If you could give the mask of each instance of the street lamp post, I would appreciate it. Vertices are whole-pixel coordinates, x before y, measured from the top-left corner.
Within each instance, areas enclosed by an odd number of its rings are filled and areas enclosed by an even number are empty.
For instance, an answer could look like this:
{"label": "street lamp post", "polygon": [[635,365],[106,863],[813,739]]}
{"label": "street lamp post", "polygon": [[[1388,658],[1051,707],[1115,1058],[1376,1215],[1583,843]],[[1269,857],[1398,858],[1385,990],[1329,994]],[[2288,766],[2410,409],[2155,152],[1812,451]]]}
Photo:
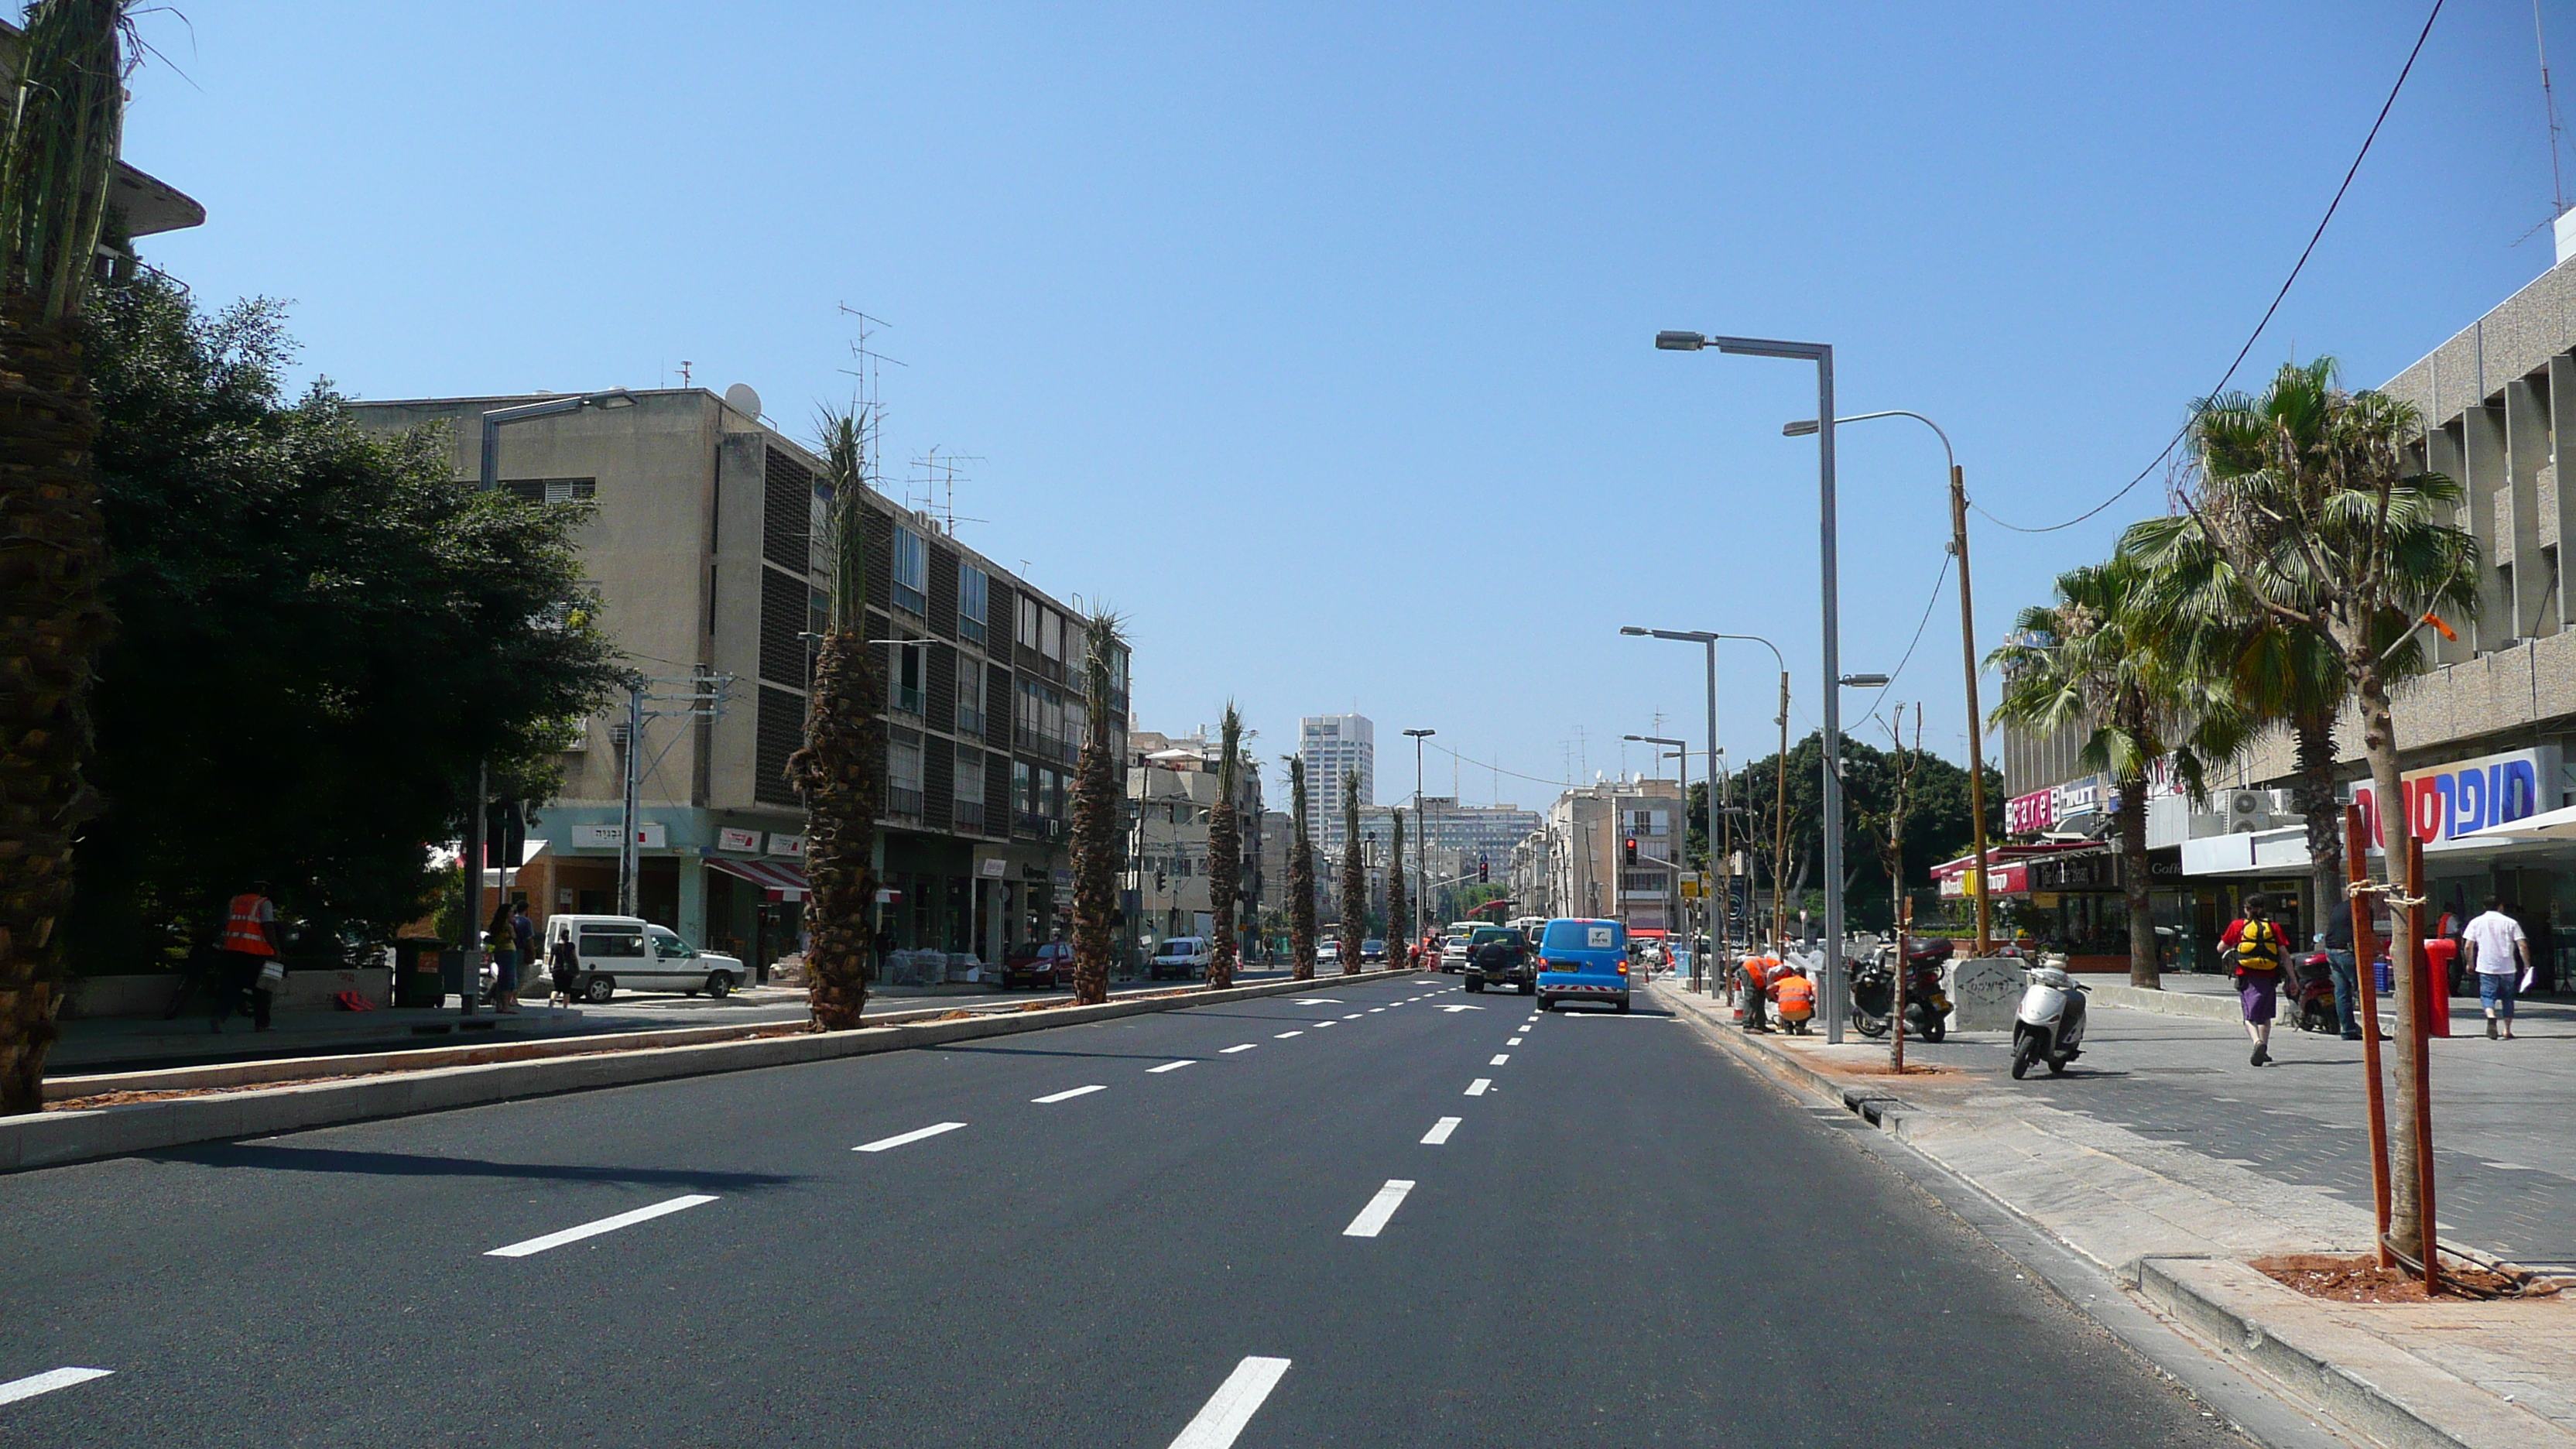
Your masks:
{"label": "street lamp post", "polygon": [[[1402,734],[1415,739],[1417,750],[1417,785],[1415,794],[1417,883],[1406,928],[1408,941],[1418,940],[1422,934],[1420,928],[1424,903],[1421,897],[1428,889],[1427,853],[1428,847],[1428,829],[1423,810],[1423,740],[1437,733],[1436,729],[1406,729]],[[1397,861],[1395,865],[1400,873],[1403,862]]]}
{"label": "street lamp post", "polygon": [[1822,676],[1824,681],[1821,784],[1826,948],[1821,982],[1828,1043],[1840,1044],[1845,1016],[1845,982],[1840,960],[1843,946],[1842,859],[1842,801],[1839,741],[1839,624],[1836,491],[1832,351],[1830,344],[1704,335],[1695,332],[1668,330],[1657,333],[1655,344],[1659,350],[1696,351],[1711,347],[1723,353],[1812,361],[1817,369],[1819,430]]}
{"label": "street lamp post", "polygon": [[1776,644],[1764,637],[1708,631],[1678,631],[1625,626],[1620,631],[1624,635],[1703,643],[1707,649],[1712,782],[1717,779],[1715,661],[1714,642],[1721,640],[1761,643],[1773,653],[1780,670],[1779,704],[1776,722],[1779,732],[1779,750],[1776,756],[1774,882],[1774,949],[1785,950],[1785,884],[1781,872],[1786,859],[1785,786],[1791,675]]}
{"label": "street lamp post", "polygon": [[[1669,757],[1678,761],[1681,795],[1681,809],[1676,812],[1679,817],[1678,841],[1686,847],[1688,750],[1685,739],[1631,735],[1624,736],[1625,740],[1673,747],[1675,753]],[[1686,848],[1677,848],[1668,864],[1669,906],[1668,925],[1678,934],[1681,914],[1680,875],[1686,857]]]}
{"label": "street lamp post", "polygon": [[[1951,550],[1958,560],[1974,852],[1976,866],[1972,876],[1976,916],[1976,955],[1982,958],[1991,954],[1991,909],[1988,876],[1986,817],[1982,773],[1982,737],[1976,635],[1974,619],[1963,473],[1945,431],[1928,417],[1910,410],[1894,409],[1836,418],[1835,425],[1893,417],[1912,418],[1932,429],[1943,445],[1948,466],[1949,498],[1953,535]],[[1784,425],[1784,436],[1805,436],[1818,430],[1814,420],[1800,420]]]}
{"label": "street lamp post", "polygon": [[[465,893],[465,910],[461,981],[462,1015],[476,1016],[482,964],[482,876],[486,846],[486,797],[488,766],[478,763],[468,826],[467,848],[462,852]],[[636,400],[626,388],[552,398],[481,412],[478,491],[489,493],[498,487],[499,429],[505,425],[592,408],[609,409],[633,406]],[[629,754],[639,747],[630,734]],[[632,849],[631,838],[621,849]]]}

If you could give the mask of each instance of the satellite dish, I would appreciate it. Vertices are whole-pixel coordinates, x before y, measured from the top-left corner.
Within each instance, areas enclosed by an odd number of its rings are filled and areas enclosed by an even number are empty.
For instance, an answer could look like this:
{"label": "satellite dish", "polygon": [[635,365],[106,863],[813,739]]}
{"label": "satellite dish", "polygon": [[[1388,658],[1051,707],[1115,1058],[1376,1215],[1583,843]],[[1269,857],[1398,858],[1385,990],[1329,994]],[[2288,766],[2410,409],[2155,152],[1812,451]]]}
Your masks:
{"label": "satellite dish", "polygon": [[763,412],[759,394],[749,384],[737,383],[728,387],[723,396],[726,403],[733,408],[753,418],[759,418]]}

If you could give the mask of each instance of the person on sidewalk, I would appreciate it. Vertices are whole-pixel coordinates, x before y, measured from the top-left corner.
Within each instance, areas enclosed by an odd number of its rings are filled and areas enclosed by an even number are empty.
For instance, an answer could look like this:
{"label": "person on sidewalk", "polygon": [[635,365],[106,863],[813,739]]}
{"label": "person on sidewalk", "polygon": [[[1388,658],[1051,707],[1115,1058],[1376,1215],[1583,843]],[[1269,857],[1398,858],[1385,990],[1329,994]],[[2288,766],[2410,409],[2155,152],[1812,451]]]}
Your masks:
{"label": "person on sidewalk", "polygon": [[2330,912],[2321,941],[2329,963],[2342,1039],[2360,1041],[2363,1035],[2358,1020],[2359,987],[2354,942],[2352,903],[2347,897]]}
{"label": "person on sidewalk", "polygon": [[2268,1041],[2275,1016],[2284,952],[2282,930],[2268,918],[2266,899],[2257,893],[2244,900],[2245,915],[2230,924],[2220,939],[2221,950],[2234,952],[2234,981],[2238,991],[2243,1019],[2253,1044],[2249,1064],[2259,1068],[2271,1062]]}
{"label": "person on sidewalk", "polygon": [[217,982],[210,1031],[221,1033],[225,1019],[242,1006],[246,995],[255,1031],[266,1031],[272,1028],[273,992],[262,985],[264,971],[281,953],[274,903],[268,898],[268,882],[260,881],[230,900],[221,945],[224,967]]}
{"label": "person on sidewalk", "polygon": [[1742,1019],[1744,1030],[1750,1033],[1768,1033],[1770,1029],[1766,1016],[1767,991],[1772,968],[1778,964],[1775,958],[1757,955],[1747,958],[1741,965],[1739,995],[1743,1005]]}
{"label": "person on sidewalk", "polygon": [[508,903],[498,905],[486,929],[486,947],[495,968],[495,977],[490,996],[490,1003],[498,1014],[517,1014],[516,992],[519,956],[511,923],[511,912]]}
{"label": "person on sidewalk", "polygon": [[1796,965],[1783,966],[1781,973],[1774,979],[1771,989],[1784,1028],[1792,1034],[1804,1035],[1814,1012],[1814,988]]}
{"label": "person on sidewalk", "polygon": [[2502,911],[2499,898],[2491,895],[2483,901],[2484,910],[2464,926],[2463,939],[2472,955],[2488,1038],[2497,1039],[2501,1017],[2502,1039],[2515,1039],[2512,1028],[2519,983],[2531,965],[2529,939],[2519,922]]}
{"label": "person on sidewalk", "polygon": [[538,930],[530,914],[528,902],[522,897],[514,901],[509,924],[522,975],[533,975],[540,964]]}
{"label": "person on sidewalk", "polygon": [[559,999],[564,1006],[573,1006],[579,986],[579,956],[572,934],[567,930],[555,938],[549,963],[550,987],[548,1005],[553,1005]]}

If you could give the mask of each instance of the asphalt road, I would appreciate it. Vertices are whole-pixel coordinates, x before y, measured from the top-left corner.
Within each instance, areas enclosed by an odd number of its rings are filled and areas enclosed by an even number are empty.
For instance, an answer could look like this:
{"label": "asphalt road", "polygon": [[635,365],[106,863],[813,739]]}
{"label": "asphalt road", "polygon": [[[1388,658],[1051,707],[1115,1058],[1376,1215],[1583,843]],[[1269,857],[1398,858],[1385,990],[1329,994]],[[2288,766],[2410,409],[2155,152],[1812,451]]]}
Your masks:
{"label": "asphalt road", "polygon": [[549,1098],[0,1177],[0,1208],[20,1249],[0,1289],[0,1444],[47,1445],[1229,1445],[2236,1445],[2234,1437],[1915,1189],[1661,1012],[1530,1017],[1529,1003],[1431,976],[1073,1027],[976,1044]]}

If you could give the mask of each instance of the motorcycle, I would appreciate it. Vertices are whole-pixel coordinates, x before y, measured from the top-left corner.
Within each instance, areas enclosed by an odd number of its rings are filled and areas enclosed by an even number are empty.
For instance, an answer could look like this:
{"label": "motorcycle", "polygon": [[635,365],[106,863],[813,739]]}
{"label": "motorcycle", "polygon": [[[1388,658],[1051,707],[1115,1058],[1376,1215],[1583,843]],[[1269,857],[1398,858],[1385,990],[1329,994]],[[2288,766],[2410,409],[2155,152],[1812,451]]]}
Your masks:
{"label": "motorcycle", "polygon": [[2340,1025],[2329,957],[2323,950],[2295,957],[2287,1007],[2294,1013],[2291,1019],[2300,1030],[2323,1033],[2339,1033]]}
{"label": "motorcycle", "polygon": [[[1906,953],[1906,1026],[1909,1037],[1931,1044],[1944,1040],[1951,1003],[1943,986],[1941,965],[1952,956],[1956,944],[1946,938],[1916,942]],[[1852,963],[1849,995],[1855,1027],[1866,1036],[1877,1038],[1890,1032],[1894,1007],[1894,945],[1885,945],[1866,961]]]}
{"label": "motorcycle", "polygon": [[2022,1080],[2033,1063],[2045,1062],[2052,1076],[2062,1074],[2067,1064],[2079,1056],[2086,1017],[2085,987],[2073,981],[2061,965],[2052,962],[2025,970],[2028,984],[2016,1012],[2011,1067],[2012,1078]]}

